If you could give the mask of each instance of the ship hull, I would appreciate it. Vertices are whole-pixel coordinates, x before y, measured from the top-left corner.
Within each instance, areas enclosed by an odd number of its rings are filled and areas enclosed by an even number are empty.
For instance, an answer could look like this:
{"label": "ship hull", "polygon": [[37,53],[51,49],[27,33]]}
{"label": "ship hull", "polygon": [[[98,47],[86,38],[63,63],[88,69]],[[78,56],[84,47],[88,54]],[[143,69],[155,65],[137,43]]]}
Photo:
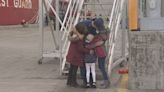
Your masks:
{"label": "ship hull", "polygon": [[16,25],[21,24],[22,20],[24,20],[29,23],[32,24],[32,23],[36,23],[38,19],[38,0],[0,0],[0,25]]}

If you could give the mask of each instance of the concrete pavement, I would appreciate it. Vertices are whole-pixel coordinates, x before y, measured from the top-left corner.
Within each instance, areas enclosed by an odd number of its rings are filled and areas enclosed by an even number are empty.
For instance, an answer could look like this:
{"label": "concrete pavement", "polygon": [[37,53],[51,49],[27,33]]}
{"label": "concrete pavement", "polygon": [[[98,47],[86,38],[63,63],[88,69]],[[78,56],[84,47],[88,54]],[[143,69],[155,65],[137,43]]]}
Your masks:
{"label": "concrete pavement", "polygon": [[[116,92],[116,91],[120,76],[116,75],[118,74],[113,74],[112,77],[112,83],[111,88],[107,89],[98,89],[100,88],[94,89],[73,88],[68,87],[65,85],[66,81],[65,77],[59,75],[59,62],[56,60],[51,58],[47,58],[43,59],[44,63],[40,65],[39,66],[38,61],[41,57],[41,48],[40,44],[41,42],[40,33],[37,26],[27,27],[29,28],[23,28],[20,26],[16,27],[0,27],[0,92]],[[53,49],[51,37],[49,29],[45,29],[45,41],[46,45],[44,50],[51,50]],[[102,80],[98,80],[97,84],[99,85],[101,81]]]}

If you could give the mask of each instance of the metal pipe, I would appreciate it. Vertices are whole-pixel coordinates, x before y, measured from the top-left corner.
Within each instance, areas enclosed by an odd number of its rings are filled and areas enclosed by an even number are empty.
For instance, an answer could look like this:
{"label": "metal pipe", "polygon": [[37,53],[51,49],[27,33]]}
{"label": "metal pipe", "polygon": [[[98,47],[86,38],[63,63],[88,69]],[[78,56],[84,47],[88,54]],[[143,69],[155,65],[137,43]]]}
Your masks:
{"label": "metal pipe", "polygon": [[[67,32],[68,34],[71,29],[73,20],[73,18],[72,13],[75,6],[77,0],[74,0],[73,4],[70,10],[71,10],[70,14],[69,19],[67,22],[68,29],[67,27],[68,30]],[[66,33],[66,31],[63,35],[62,39],[63,41],[65,37],[65,41],[62,43],[64,43],[63,46],[63,50],[61,51],[64,51],[67,45],[68,40],[67,37],[68,35]],[[76,10],[73,11],[76,12]],[[71,18],[72,18],[72,19],[71,20]],[[69,23],[69,24],[68,25],[68,23]]]}
{"label": "metal pipe", "polygon": [[39,28],[41,35],[41,53],[42,55],[41,55],[43,59],[43,44],[44,42],[43,43],[44,39],[44,35],[43,31],[44,33],[43,28],[43,1],[41,0],[39,0]]}
{"label": "metal pipe", "polygon": [[[73,17],[71,12],[72,19],[70,19],[70,24],[68,29],[68,33],[69,33],[72,27],[72,24],[75,17],[76,12],[78,11],[78,7],[79,3],[74,2],[74,4],[72,8],[72,11],[74,9],[73,15]],[[67,45],[68,39],[66,38],[66,39],[63,46],[63,51],[64,51]],[[75,0],[78,2],[79,2],[79,0]],[[75,10],[74,7],[74,5],[75,6]],[[67,38],[68,35],[66,35]],[[76,4],[77,5],[75,5],[75,4]]]}
{"label": "metal pipe", "polygon": [[[122,15],[123,5],[125,0],[121,0],[121,4],[120,11],[118,17],[117,23],[115,31],[114,41],[116,39],[119,26]],[[110,76],[112,68],[113,61],[113,57],[115,45],[116,44],[115,41],[112,45],[111,54],[109,61],[108,68],[108,75]]]}
{"label": "metal pipe", "polygon": [[[66,25],[66,29],[68,27],[70,27],[69,24],[72,24],[70,22],[73,10],[74,6],[76,2],[75,0],[73,2],[72,8],[71,6],[70,9],[68,20]],[[65,30],[65,31],[62,37],[62,39],[63,41],[66,35],[66,33],[67,33],[69,32]],[[69,29],[70,28],[68,28],[68,29]]]}
{"label": "metal pipe", "polygon": [[[110,27],[108,26],[111,31],[110,36],[108,37],[110,37],[108,42],[109,46],[109,50],[113,49],[112,48],[113,40],[115,32],[114,33],[115,29],[114,28],[116,22],[117,24],[117,21],[119,9],[118,6],[119,8],[119,2],[116,0],[115,0],[113,5],[111,17],[110,21],[109,25],[110,23]],[[108,56],[112,53],[109,51],[108,54]],[[116,20],[113,20],[114,19]]]}
{"label": "metal pipe", "polygon": [[[49,5],[52,10],[52,11],[55,15],[60,24],[62,24],[62,22],[57,14],[55,10],[51,4],[49,0],[45,0],[48,5]],[[65,26],[64,29],[66,30]]]}
{"label": "metal pipe", "polygon": [[[58,46],[57,45],[54,33],[53,28],[53,26],[51,22],[50,24],[51,32],[54,43],[54,44],[56,48],[56,49],[60,47]],[[45,0],[43,0],[43,3],[45,7],[46,13],[47,18],[48,16],[48,20],[50,20],[48,12],[48,7],[46,5]]]}
{"label": "metal pipe", "polygon": [[[76,25],[80,16],[80,13],[82,12],[80,12],[82,8],[82,6],[84,2],[84,0],[80,0],[82,1],[78,3],[80,3],[77,15],[76,19],[74,23],[74,25]],[[66,49],[66,54],[65,52],[64,57],[66,57],[66,55],[67,55],[70,44],[70,41]],[[66,62],[66,58],[64,58],[63,61],[62,70],[64,70],[65,62]]]}
{"label": "metal pipe", "polygon": [[[56,2],[55,2],[55,10],[56,10],[56,13],[59,16],[59,0],[55,0]],[[59,30],[59,21],[57,19],[55,20],[56,23],[55,24],[56,24],[56,31],[58,31]],[[60,17],[59,18],[60,19]],[[57,18],[57,17],[56,17]],[[62,21],[61,22],[62,22]],[[62,23],[61,24],[62,24]]]}
{"label": "metal pipe", "polygon": [[63,30],[64,26],[65,23],[68,15],[70,6],[71,6],[72,0],[70,0],[68,5],[66,13],[63,21],[62,26],[60,30],[61,32]]}
{"label": "metal pipe", "polygon": [[110,17],[110,21],[108,26],[109,28],[110,29],[113,17],[114,11],[116,9],[114,9],[116,5],[117,0],[114,0],[112,9]]}

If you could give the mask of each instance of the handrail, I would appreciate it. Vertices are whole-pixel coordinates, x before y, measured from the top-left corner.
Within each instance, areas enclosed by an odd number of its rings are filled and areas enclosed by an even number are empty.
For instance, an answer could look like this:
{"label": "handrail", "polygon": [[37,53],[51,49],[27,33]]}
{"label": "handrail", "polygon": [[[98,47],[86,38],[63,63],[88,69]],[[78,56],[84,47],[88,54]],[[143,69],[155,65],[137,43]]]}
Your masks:
{"label": "handrail", "polygon": [[[50,7],[52,11],[55,15],[60,24],[62,25],[62,21],[61,20],[57,14],[55,9],[54,9],[49,0],[45,0],[45,1]],[[66,30],[65,26],[64,29]]]}
{"label": "handrail", "polygon": [[60,31],[62,31],[64,27],[64,25],[66,21],[69,11],[70,5],[71,7],[72,0],[70,0],[68,5],[66,13],[61,27]]}
{"label": "handrail", "polygon": [[[69,6],[70,13],[69,11],[69,15],[68,18],[67,16],[68,20],[66,24],[66,28],[69,27],[70,21],[71,19],[74,6],[76,3],[76,2],[77,1],[73,0],[73,4],[70,8]],[[65,39],[67,32],[68,34],[68,29],[67,31],[65,30],[62,37],[62,40],[64,40],[64,37]]]}
{"label": "handrail", "polygon": [[[56,49],[58,49],[59,45],[58,47],[55,37],[53,28],[53,24],[51,23],[50,22],[50,27],[53,40],[54,44]],[[46,15],[48,18],[49,21],[50,19],[48,12],[48,8],[46,4],[45,0],[43,0],[43,4],[45,7]]]}
{"label": "handrail", "polygon": [[112,21],[113,17],[116,4],[116,1],[118,0],[114,0],[111,13],[110,17],[110,21],[108,27],[111,28]]}
{"label": "handrail", "polygon": [[[73,15],[71,13],[72,19],[70,19],[70,25],[69,25],[67,33],[69,33],[70,29],[71,30],[73,22],[74,19],[75,21],[76,11],[78,11],[78,4],[76,4],[75,6],[75,10],[74,8],[75,12],[74,10]],[[66,44],[66,42],[69,40],[67,39],[66,39],[63,45],[63,48],[62,53],[64,51]],[[66,34],[63,34],[62,40],[65,39],[63,38],[68,36],[69,35],[65,33]],[[72,7],[72,11],[73,9],[74,7]],[[76,1],[79,2],[79,0]],[[73,4],[73,6],[74,6],[74,5]]]}
{"label": "handrail", "polygon": [[[112,12],[110,18],[111,18],[109,24],[109,26],[108,26],[111,31],[110,34],[109,39],[109,43],[108,41],[109,45],[107,46],[109,46],[109,50],[111,49],[112,49],[113,38],[115,33],[115,31],[114,27],[116,23],[118,16],[119,8],[118,7],[120,6],[118,0],[115,0],[113,3]],[[111,52],[109,51],[108,53],[108,57],[109,56]],[[114,19],[115,19],[115,20],[114,21]]]}
{"label": "handrail", "polygon": [[[84,1],[85,0],[76,0],[79,2],[76,4],[80,4],[78,9],[77,16],[75,20],[73,25],[75,26],[77,23],[79,19],[80,15],[81,12],[80,12],[82,8]],[[70,44],[70,41],[67,46],[66,51],[64,54],[63,62],[62,67],[62,72],[64,70],[66,59],[66,55],[67,55]]]}
{"label": "handrail", "polygon": [[67,38],[68,33],[71,29],[72,25],[74,25],[74,27],[77,23],[79,19],[81,11],[84,1],[85,0],[69,0],[68,8],[67,9],[63,22],[61,20],[57,14],[55,10],[51,4],[49,0],[44,0],[46,3],[50,8],[56,17],[56,18],[62,26],[60,30],[61,31],[63,31],[64,28],[64,33],[61,38],[62,38],[61,43],[64,43],[63,47],[62,45],[60,46],[62,46],[60,50],[60,61],[63,63],[59,65],[61,65],[60,71],[63,71],[65,66],[66,60],[66,55],[67,55],[70,44],[69,40],[68,42],[68,36]]}
{"label": "handrail", "polygon": [[[111,56],[109,57],[108,72],[109,76],[110,76],[112,68],[113,61],[113,57],[115,45],[116,44],[115,41],[117,37],[117,35],[119,28],[120,22],[122,17],[122,13],[124,6],[125,0],[115,0],[114,3],[112,10],[112,12],[110,18],[112,18],[109,23],[109,26],[107,26],[111,29],[110,40],[109,47],[110,45],[109,49],[110,48],[108,52],[108,56]],[[118,12],[117,10],[118,8]],[[115,24],[116,22],[116,26]],[[117,14],[114,14],[115,13]],[[116,20],[113,20],[114,19]]]}
{"label": "handrail", "polygon": [[[114,5],[112,6],[114,6],[112,10],[113,11],[111,15],[111,18],[113,18],[109,20],[111,20],[109,23],[109,28],[111,31],[109,41],[109,50],[112,49],[112,44],[114,41],[114,39],[113,39],[115,35],[114,36],[115,32],[115,26],[117,22],[118,18],[119,9],[120,5],[120,1],[119,3],[120,0],[115,0],[114,3]],[[112,53],[109,51],[108,54],[108,56]]]}

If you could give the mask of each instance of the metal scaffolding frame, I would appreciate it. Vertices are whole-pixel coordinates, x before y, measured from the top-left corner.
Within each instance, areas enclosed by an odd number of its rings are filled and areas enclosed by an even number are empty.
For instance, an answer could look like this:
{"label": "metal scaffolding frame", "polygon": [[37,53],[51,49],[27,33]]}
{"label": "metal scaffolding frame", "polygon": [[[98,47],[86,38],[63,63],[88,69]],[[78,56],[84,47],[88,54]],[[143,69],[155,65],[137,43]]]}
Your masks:
{"label": "metal scaffolding frame", "polygon": [[[60,11],[54,9],[54,8],[51,4],[49,0],[40,0],[39,3],[39,29],[41,33],[41,51],[42,53],[41,58],[38,63],[41,64],[42,64],[42,59],[45,57],[54,57],[52,58],[56,57],[59,58],[60,64],[60,74],[62,74],[64,72],[64,68],[66,63],[66,57],[70,43],[68,40],[67,36],[68,36],[69,31],[71,30],[72,26],[76,26],[74,25],[79,21],[79,17],[81,13],[81,11],[84,0],[70,0],[68,6],[63,22],[60,20],[58,12]],[[61,37],[59,45],[60,45],[58,50],[56,47],[56,51],[53,51],[49,53],[44,53],[44,49],[43,51],[44,45],[44,38],[43,21],[43,5],[45,6],[47,13],[48,11],[47,12],[47,7],[48,5],[56,17],[56,21],[60,23],[62,25],[60,31],[59,31],[58,26],[59,28],[59,24],[56,25],[57,27],[56,31],[58,31],[57,34],[62,34],[58,32],[64,32],[63,33],[63,35],[58,36]],[[55,38],[54,33],[52,29],[52,26],[51,28],[51,32],[54,42],[55,43],[56,43],[55,40],[56,42]],[[56,0],[56,5],[59,1],[60,0]]]}

